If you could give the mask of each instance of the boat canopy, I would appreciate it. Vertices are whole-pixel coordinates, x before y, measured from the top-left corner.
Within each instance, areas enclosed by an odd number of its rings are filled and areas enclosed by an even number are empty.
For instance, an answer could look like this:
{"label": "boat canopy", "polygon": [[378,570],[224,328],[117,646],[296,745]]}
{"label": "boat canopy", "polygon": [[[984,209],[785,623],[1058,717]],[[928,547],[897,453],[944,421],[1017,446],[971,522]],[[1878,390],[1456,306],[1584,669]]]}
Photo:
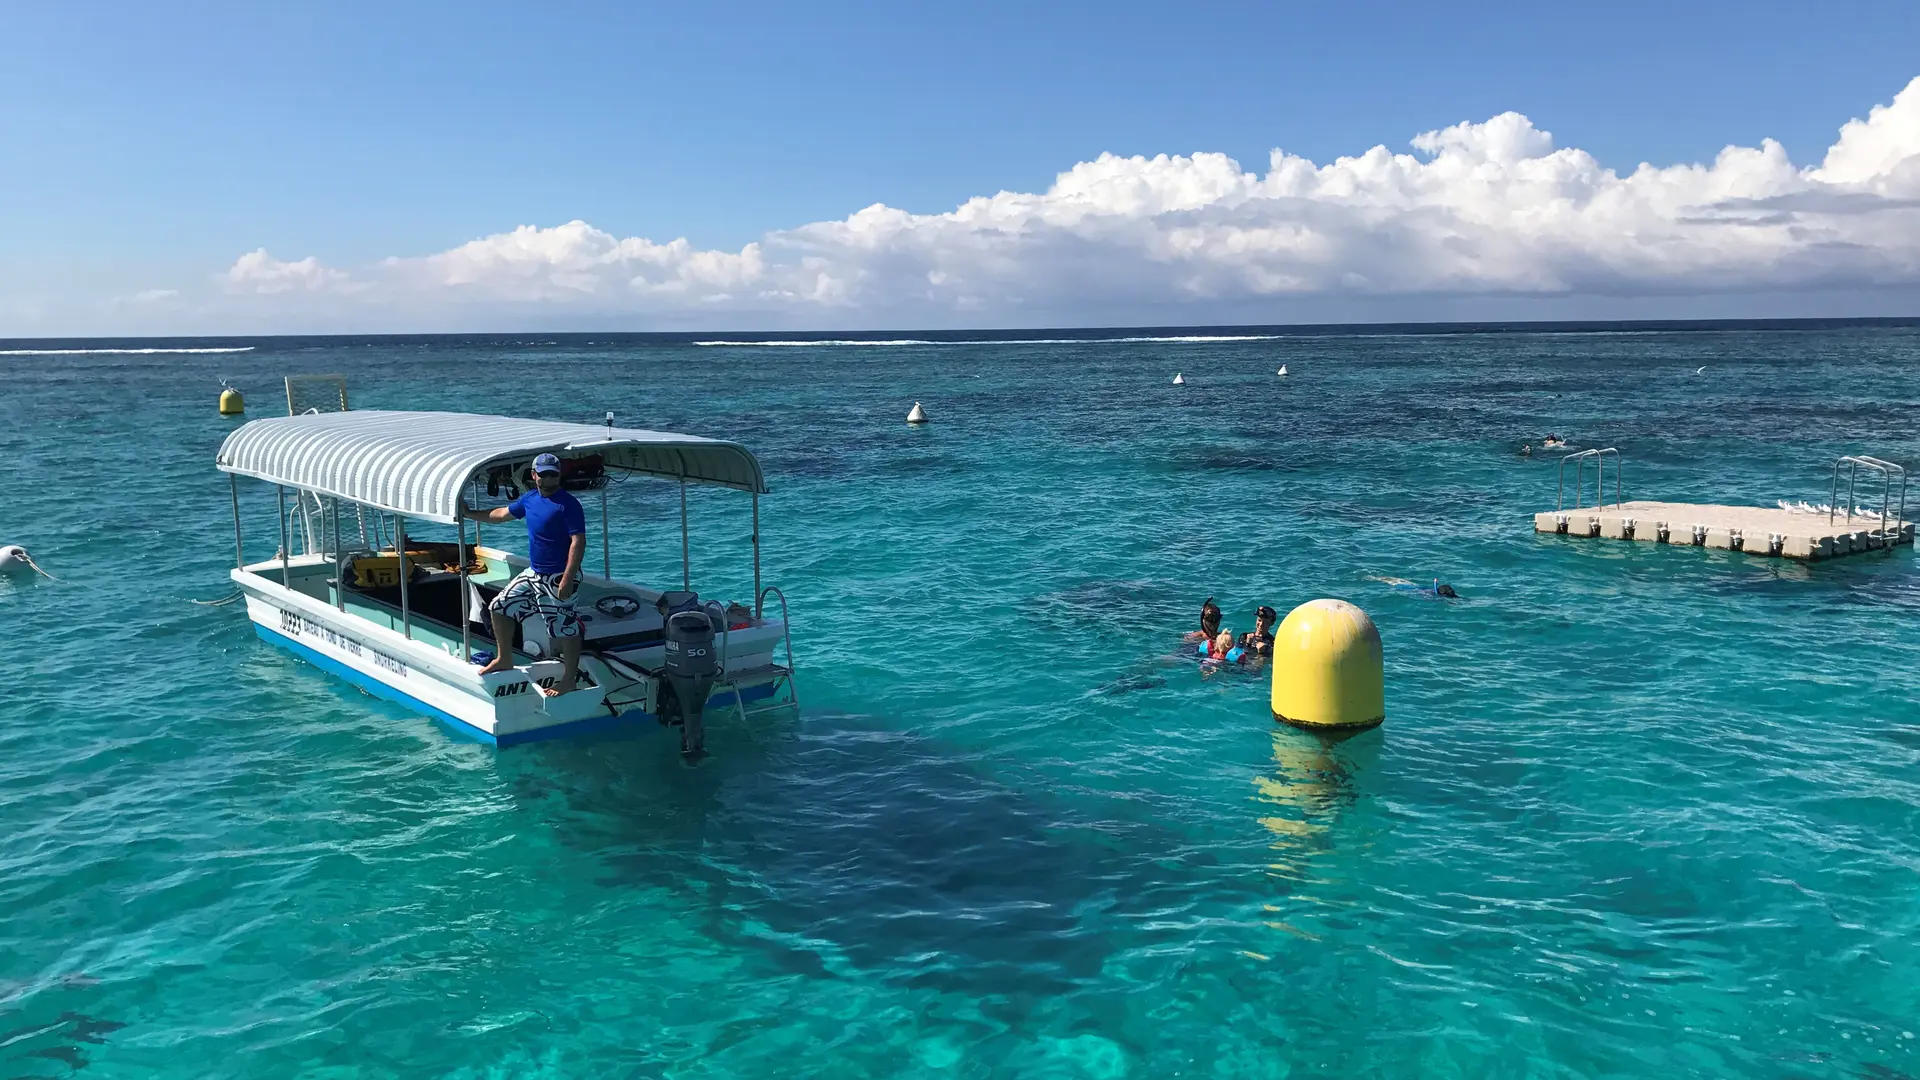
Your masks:
{"label": "boat canopy", "polygon": [[464,488],[480,469],[495,464],[524,464],[540,453],[602,455],[607,468],[758,493],[767,491],[758,462],[748,450],[735,443],[676,433],[476,414],[404,411],[355,410],[251,420],[226,437],[215,460],[222,471],[323,494],[416,519],[452,525]]}

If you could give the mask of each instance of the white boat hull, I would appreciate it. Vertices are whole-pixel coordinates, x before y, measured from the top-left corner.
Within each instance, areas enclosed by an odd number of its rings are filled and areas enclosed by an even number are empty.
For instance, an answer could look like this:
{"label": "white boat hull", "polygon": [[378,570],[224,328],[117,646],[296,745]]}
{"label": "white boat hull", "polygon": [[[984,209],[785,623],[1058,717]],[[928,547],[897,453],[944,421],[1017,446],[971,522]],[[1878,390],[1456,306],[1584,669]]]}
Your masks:
{"label": "white boat hull", "polygon": [[[445,722],[464,734],[497,746],[582,734],[654,720],[658,681],[631,668],[618,672],[593,656],[583,656],[575,692],[551,698],[535,690],[537,684],[551,685],[562,669],[558,660],[544,660],[482,677],[479,667],[439,648],[372,623],[249,570],[233,570],[231,575],[244,594],[249,616],[260,637],[365,690]],[[710,696],[707,709],[731,707],[737,702],[766,698],[777,692],[785,672],[772,672],[754,681],[741,677],[739,689]],[[771,644],[728,657],[727,672],[738,674],[771,666]]]}

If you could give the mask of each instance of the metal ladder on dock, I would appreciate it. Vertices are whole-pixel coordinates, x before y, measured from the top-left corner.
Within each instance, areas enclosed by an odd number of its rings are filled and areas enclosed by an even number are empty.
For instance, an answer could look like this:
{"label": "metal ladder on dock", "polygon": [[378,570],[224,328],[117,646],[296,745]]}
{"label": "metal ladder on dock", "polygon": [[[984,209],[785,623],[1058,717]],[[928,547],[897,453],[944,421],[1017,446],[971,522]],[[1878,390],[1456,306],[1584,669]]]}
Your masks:
{"label": "metal ladder on dock", "polygon": [[1564,503],[1565,485],[1564,471],[1566,463],[1573,462],[1576,466],[1575,494],[1576,498],[1575,509],[1582,509],[1584,467],[1588,459],[1592,459],[1596,467],[1595,487],[1596,495],[1595,510],[1606,507],[1603,484],[1606,455],[1612,455],[1615,468],[1615,497],[1612,504],[1617,507],[1621,504],[1620,453],[1615,447],[1601,449],[1588,449],[1566,455],[1561,458],[1559,472],[1559,492],[1556,511],[1567,510]]}
{"label": "metal ladder on dock", "polygon": [[[764,609],[765,599],[769,593],[779,598],[782,614],[783,643],[785,652],[784,663],[770,663],[736,672],[727,672],[729,630],[723,611],[719,624],[722,628],[721,675],[712,686],[708,696],[732,690],[734,710],[743,723],[749,716],[799,706],[796,686],[793,677],[794,669],[787,601],[782,591],[774,586],[767,586],[756,599],[756,615]],[[767,700],[750,708],[745,705],[740,688],[741,682],[756,682],[769,675],[774,676],[771,691]],[[716,601],[709,601],[707,607],[711,609],[720,607]]]}
{"label": "metal ladder on dock", "polygon": [[[1866,534],[1869,545],[1890,549],[1900,543],[1911,542],[1905,510],[1907,471],[1903,466],[1868,455],[1849,455],[1838,458],[1834,463],[1831,500],[1828,506],[1830,526],[1841,512],[1841,505],[1838,500],[1840,465],[1848,465],[1848,496],[1844,508],[1846,523],[1850,525],[1855,511],[1855,494],[1859,468],[1863,466],[1881,474],[1883,486],[1878,530],[1869,529]],[[1889,517],[1894,498],[1893,482],[1897,473],[1899,482],[1898,509]],[[1889,522],[1893,525],[1893,534],[1889,533]]]}

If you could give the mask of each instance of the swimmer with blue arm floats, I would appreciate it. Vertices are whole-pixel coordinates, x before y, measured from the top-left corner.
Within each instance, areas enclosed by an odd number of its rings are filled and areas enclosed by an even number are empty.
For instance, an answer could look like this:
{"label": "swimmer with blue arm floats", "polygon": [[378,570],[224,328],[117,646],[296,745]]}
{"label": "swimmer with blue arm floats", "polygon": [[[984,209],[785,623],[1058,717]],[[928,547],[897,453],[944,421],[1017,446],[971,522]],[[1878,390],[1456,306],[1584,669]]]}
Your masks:
{"label": "swimmer with blue arm floats", "polygon": [[1211,641],[1202,642],[1196,646],[1197,654],[1203,661],[1224,662],[1237,662],[1243,654],[1243,650],[1237,645],[1235,637],[1230,628],[1222,628]]}
{"label": "swimmer with blue arm floats", "polygon": [[1231,629],[1223,628],[1211,642],[1202,642],[1197,647],[1203,677],[1241,663],[1245,651],[1237,645]]}

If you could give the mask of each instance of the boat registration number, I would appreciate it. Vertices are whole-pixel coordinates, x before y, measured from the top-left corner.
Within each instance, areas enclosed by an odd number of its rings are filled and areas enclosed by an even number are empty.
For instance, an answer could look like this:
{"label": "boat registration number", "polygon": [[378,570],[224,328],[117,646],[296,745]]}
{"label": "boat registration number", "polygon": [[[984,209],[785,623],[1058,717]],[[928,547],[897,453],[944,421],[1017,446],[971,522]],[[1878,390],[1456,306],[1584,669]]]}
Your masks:
{"label": "boat registration number", "polygon": [[322,642],[354,657],[370,655],[376,666],[404,677],[408,673],[405,662],[382,652],[363,645],[359,642],[324,625],[290,610],[280,609],[280,628],[285,633]]}

